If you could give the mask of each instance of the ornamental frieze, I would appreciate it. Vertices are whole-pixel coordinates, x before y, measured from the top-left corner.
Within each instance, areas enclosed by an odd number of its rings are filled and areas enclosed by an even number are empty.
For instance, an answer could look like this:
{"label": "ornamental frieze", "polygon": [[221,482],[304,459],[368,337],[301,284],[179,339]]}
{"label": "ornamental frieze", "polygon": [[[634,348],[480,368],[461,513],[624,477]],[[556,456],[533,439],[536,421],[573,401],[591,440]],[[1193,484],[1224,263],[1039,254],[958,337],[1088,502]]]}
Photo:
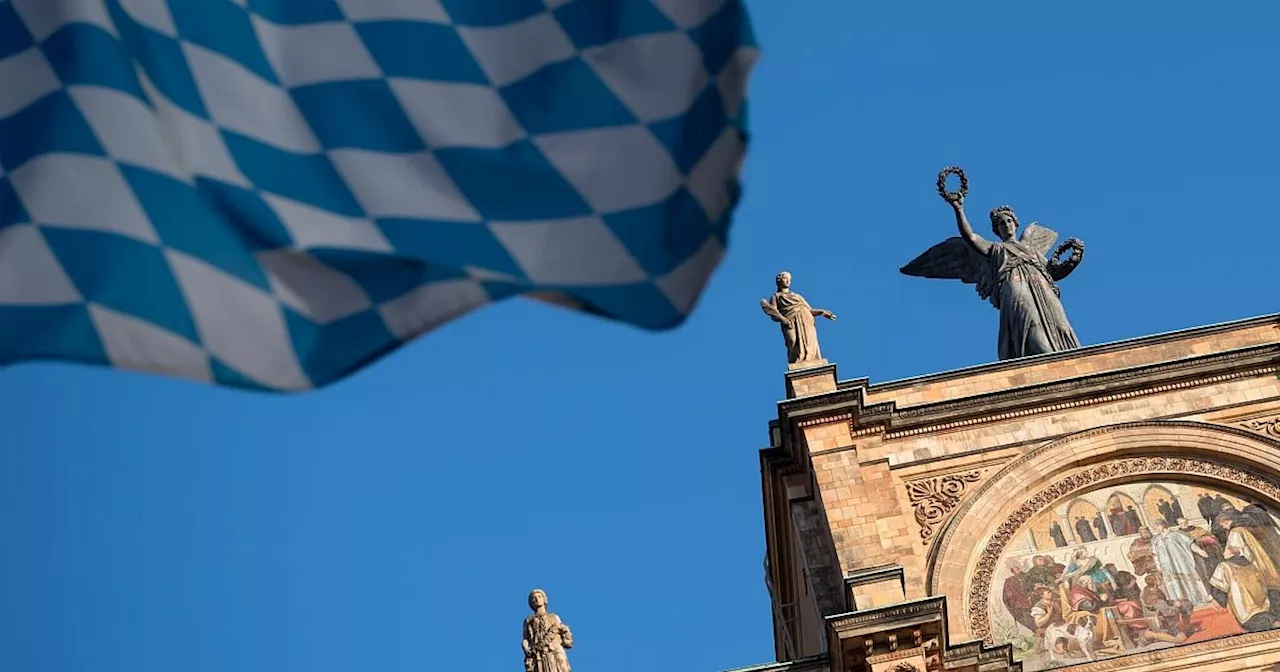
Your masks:
{"label": "ornamental frieze", "polygon": [[1280,437],[1280,415],[1268,418],[1263,418],[1247,420],[1239,423],[1240,426],[1246,429],[1271,436],[1276,437]]}

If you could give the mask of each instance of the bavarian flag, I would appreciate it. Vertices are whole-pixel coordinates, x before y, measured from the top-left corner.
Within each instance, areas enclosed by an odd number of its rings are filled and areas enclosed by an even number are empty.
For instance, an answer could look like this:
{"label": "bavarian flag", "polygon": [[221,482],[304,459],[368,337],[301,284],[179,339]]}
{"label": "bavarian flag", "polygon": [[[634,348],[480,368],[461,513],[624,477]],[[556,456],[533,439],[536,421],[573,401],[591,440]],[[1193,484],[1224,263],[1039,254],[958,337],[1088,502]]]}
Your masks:
{"label": "bavarian flag", "polygon": [[304,390],[332,382],[425,332],[482,305],[516,295],[534,295],[647,329],[672,328],[686,318],[724,252],[745,146],[744,89],[756,50],[740,0],[0,0],[0,364],[42,358],[94,363],[264,390]]}

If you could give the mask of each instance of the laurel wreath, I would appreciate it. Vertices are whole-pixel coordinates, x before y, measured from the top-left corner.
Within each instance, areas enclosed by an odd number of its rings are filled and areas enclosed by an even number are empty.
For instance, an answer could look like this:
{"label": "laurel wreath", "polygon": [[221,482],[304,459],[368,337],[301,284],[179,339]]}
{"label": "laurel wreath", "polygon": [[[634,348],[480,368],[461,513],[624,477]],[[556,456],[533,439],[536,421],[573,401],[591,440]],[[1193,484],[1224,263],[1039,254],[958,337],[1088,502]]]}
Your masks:
{"label": "laurel wreath", "polygon": [[1082,258],[1085,247],[1082,241],[1075,237],[1069,238],[1060,245],[1058,247],[1050,258],[1051,263],[1058,265],[1065,263],[1060,258],[1067,250],[1071,250],[1070,263],[1078,263]]}
{"label": "laurel wreath", "polygon": [[[942,169],[938,176],[936,185],[938,192],[943,199],[949,202],[952,202],[959,198],[967,196],[969,184],[967,177],[963,170],[957,166],[949,166]],[[947,183],[948,177],[954,173],[959,179],[960,185],[959,191],[954,192],[947,190]]]}

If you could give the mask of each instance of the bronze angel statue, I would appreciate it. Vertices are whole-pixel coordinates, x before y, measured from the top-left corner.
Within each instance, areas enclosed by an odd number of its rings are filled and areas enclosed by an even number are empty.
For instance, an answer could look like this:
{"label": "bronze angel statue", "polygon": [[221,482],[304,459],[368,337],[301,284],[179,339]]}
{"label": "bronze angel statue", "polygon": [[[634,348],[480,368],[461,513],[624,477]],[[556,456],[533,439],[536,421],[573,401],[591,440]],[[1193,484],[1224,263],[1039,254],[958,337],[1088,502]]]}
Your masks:
{"label": "bronze angel statue", "polygon": [[[1076,238],[1067,239],[1048,259],[1058,233],[1032,222],[1017,236],[1018,220],[1012,208],[1004,204],[990,211],[991,228],[999,241],[986,240],[973,231],[963,207],[968,185],[964,173],[957,167],[949,167],[940,172],[937,190],[955,211],[959,235],[938,243],[899,270],[906,275],[943,279],[957,279],[976,286],[979,296],[991,302],[1000,312],[998,353],[1001,360],[1078,348],[1079,343],[1062,306],[1057,282],[1069,275],[1083,259],[1084,244]],[[951,173],[960,177],[960,191],[946,191],[946,180]],[[1062,258],[1069,249],[1070,257]]]}

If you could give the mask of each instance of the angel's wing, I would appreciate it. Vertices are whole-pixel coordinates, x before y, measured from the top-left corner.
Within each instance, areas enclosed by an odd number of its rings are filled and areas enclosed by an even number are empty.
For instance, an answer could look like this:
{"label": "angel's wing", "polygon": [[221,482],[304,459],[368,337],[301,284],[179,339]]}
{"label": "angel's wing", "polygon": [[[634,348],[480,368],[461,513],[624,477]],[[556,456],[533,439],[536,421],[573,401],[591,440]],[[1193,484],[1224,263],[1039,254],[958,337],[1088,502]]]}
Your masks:
{"label": "angel's wing", "polygon": [[1034,250],[1043,257],[1047,257],[1052,251],[1058,235],[1055,231],[1033,222],[1024,228],[1020,236],[1020,242]]}
{"label": "angel's wing", "polygon": [[981,298],[985,299],[990,296],[992,288],[989,263],[986,258],[960,237],[952,237],[935,245],[901,268],[900,272],[906,275],[937,279],[957,279],[967,284],[974,284]]}

